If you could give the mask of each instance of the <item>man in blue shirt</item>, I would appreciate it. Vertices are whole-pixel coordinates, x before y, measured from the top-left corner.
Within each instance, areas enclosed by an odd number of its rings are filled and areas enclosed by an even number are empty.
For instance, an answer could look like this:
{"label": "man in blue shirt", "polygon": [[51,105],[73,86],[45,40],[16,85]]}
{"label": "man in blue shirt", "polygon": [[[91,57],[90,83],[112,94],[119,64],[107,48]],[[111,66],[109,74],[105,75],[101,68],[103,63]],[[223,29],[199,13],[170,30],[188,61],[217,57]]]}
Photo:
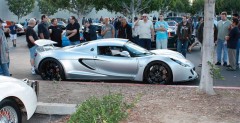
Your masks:
{"label": "man in blue shirt", "polygon": [[13,47],[16,47],[17,31],[17,27],[18,28],[15,24],[15,22],[12,22],[12,24],[9,28],[10,32],[10,39],[11,39],[13,43]]}
{"label": "man in blue shirt", "polygon": [[160,20],[155,23],[156,39],[156,49],[167,49],[167,47],[168,35],[167,30],[169,26],[167,22],[163,20],[165,19],[164,18],[162,14],[159,15]]}

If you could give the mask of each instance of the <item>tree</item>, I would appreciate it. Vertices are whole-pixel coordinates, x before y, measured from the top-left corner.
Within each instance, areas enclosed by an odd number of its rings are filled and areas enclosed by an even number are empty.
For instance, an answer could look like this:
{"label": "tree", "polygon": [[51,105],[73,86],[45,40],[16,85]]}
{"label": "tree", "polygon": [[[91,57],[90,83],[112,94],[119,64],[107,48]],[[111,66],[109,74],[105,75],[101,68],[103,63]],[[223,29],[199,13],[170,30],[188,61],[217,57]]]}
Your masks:
{"label": "tree", "polygon": [[75,14],[77,14],[77,15],[79,19],[81,15],[84,15],[90,12],[91,12],[94,7],[93,4],[94,0],[70,0],[70,3],[68,8],[66,9]]}
{"label": "tree", "polygon": [[[99,0],[95,2],[94,3],[96,10],[101,10],[102,8],[106,8],[108,10],[112,12],[117,12],[121,13],[125,16],[131,16],[132,18],[141,13],[145,13],[152,12],[154,10],[159,10],[158,5],[156,4],[158,0]],[[109,4],[104,4],[107,3]]]}
{"label": "tree", "polygon": [[211,66],[213,65],[214,45],[214,25],[213,20],[214,22],[215,4],[215,0],[203,0],[205,1],[204,12],[204,31],[203,36],[204,34],[203,41],[204,39],[203,47],[202,66],[201,76],[200,83],[200,87],[199,85],[200,90],[207,94],[214,95],[215,93],[213,89],[213,77],[211,76],[212,72],[212,68]]}
{"label": "tree", "polygon": [[35,0],[6,0],[10,11],[16,15],[17,15],[18,19],[18,23],[19,21],[19,19],[22,18],[22,17],[27,15],[32,12],[32,11],[34,7]]}
{"label": "tree", "polygon": [[55,14],[58,10],[59,8],[56,6],[51,3],[53,2],[49,2],[52,0],[39,0],[38,3],[39,9],[42,14],[45,14],[49,16]]}

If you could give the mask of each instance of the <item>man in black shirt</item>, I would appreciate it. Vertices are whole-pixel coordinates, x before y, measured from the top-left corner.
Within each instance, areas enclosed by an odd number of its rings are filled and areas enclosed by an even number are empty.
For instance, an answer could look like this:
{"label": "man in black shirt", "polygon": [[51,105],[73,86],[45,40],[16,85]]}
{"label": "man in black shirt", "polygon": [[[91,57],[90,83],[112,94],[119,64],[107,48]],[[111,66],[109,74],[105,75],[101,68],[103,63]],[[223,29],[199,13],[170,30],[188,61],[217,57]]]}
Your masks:
{"label": "man in black shirt", "polygon": [[230,67],[229,65],[227,69],[229,71],[235,71],[236,69],[236,50],[238,42],[239,37],[238,20],[239,19],[234,18],[232,21],[231,29],[229,35],[230,36],[226,36],[225,39],[227,42],[228,53],[229,59],[229,63]]}
{"label": "man in black shirt", "polygon": [[41,18],[41,22],[38,26],[38,35],[40,39],[49,39],[50,35],[49,31],[48,30],[48,22],[47,24],[48,20],[48,17],[46,15],[42,15]]}
{"label": "man in black shirt", "polygon": [[49,28],[50,36],[51,40],[56,42],[58,43],[54,46],[61,47],[62,47],[62,29],[61,28],[57,26],[58,22],[56,18],[53,18],[51,21],[52,24]]}
{"label": "man in black shirt", "polygon": [[86,41],[90,41],[98,39],[97,38],[96,28],[92,25],[92,21],[90,20],[86,21],[85,22],[85,26],[83,31],[83,35],[86,40]]}
{"label": "man in black shirt", "polygon": [[73,16],[71,16],[69,21],[71,22],[67,25],[66,29],[67,33],[67,37],[70,41],[71,46],[72,45],[75,45],[80,43],[80,37],[79,32],[80,24],[76,22],[76,18]]}
{"label": "man in black shirt", "polygon": [[36,22],[34,18],[33,18],[29,20],[28,25],[26,32],[26,39],[30,53],[30,62],[32,67],[31,70],[32,74],[35,74],[34,63],[34,59],[35,55],[34,57],[36,50],[37,47],[34,42],[37,40],[38,40],[37,34],[36,33],[33,29],[34,25],[35,27]]}

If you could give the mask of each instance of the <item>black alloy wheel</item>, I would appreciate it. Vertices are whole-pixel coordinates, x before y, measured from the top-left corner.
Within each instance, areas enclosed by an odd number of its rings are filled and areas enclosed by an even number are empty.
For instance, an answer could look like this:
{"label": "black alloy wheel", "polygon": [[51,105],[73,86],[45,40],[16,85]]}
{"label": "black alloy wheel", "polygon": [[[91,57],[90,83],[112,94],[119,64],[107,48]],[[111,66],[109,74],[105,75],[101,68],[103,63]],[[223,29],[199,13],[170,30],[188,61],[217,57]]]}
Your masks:
{"label": "black alloy wheel", "polygon": [[45,80],[51,80],[60,81],[65,79],[64,76],[64,71],[62,65],[56,60],[51,58],[47,58],[49,59],[46,59],[41,63],[39,68],[40,68],[39,72],[41,76],[42,79]]}
{"label": "black alloy wheel", "polygon": [[171,84],[172,82],[172,74],[171,70],[168,65],[164,63],[159,61],[157,61],[150,63],[146,68],[144,74],[144,80],[149,83],[152,84]]}

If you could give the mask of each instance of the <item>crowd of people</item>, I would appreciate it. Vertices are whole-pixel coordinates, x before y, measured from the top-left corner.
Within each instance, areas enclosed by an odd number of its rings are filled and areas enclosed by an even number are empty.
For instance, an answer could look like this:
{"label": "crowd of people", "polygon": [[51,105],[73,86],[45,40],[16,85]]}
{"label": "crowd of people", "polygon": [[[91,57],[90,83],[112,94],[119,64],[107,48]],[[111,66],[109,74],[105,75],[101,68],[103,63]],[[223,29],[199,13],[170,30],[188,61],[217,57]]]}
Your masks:
{"label": "crowd of people", "polygon": [[[124,38],[129,40],[146,49],[150,50],[152,41],[156,40],[156,49],[167,49],[168,39],[168,33],[167,31],[169,27],[168,23],[164,19],[164,14],[159,14],[158,21],[155,16],[154,21],[149,20],[147,14],[143,14],[139,17],[133,17],[133,23],[129,23],[128,18],[124,17],[117,17],[116,19],[106,18],[100,18],[99,20],[95,20],[83,18],[82,23],[84,27],[83,34],[85,41],[90,41],[98,39],[96,28],[91,24],[94,22],[98,22],[103,24],[100,35],[103,38]],[[214,26],[214,41],[216,45],[217,61],[215,65],[221,65],[226,66],[228,71],[234,71],[239,68],[238,64],[240,43],[240,31],[239,33],[240,26],[238,18],[238,14],[234,14],[232,21],[228,20],[226,12],[222,12],[221,16],[221,20]],[[28,46],[30,54],[31,73],[35,75],[34,62],[34,58],[35,52],[37,47],[34,42],[39,39],[50,39],[58,43],[54,46],[62,47],[62,34],[63,30],[58,25],[58,20],[55,18],[51,19],[51,25],[48,24],[49,20],[48,16],[42,14],[40,23],[36,24],[36,19],[32,18],[27,21],[24,25],[25,27],[27,24],[26,31],[26,39]],[[199,17],[197,25],[193,27],[193,24],[186,16],[182,16],[182,22],[178,23],[176,31],[177,41],[177,51],[181,53],[185,58],[187,51],[191,51],[192,47],[198,43],[204,43],[203,38],[203,30],[204,22],[202,17]],[[0,65],[2,69],[4,75],[8,76],[10,75],[8,70],[9,60],[9,50],[4,32],[2,28],[2,20],[0,20]],[[80,43],[80,35],[81,27],[78,21],[75,16],[71,16],[68,21],[70,21],[66,27],[66,36],[69,40],[71,45],[75,45]],[[17,28],[14,23],[9,27],[10,31],[10,38],[13,42],[13,46],[16,47],[16,32]],[[189,39],[194,31],[196,36],[196,40],[189,48],[188,45]]]}

